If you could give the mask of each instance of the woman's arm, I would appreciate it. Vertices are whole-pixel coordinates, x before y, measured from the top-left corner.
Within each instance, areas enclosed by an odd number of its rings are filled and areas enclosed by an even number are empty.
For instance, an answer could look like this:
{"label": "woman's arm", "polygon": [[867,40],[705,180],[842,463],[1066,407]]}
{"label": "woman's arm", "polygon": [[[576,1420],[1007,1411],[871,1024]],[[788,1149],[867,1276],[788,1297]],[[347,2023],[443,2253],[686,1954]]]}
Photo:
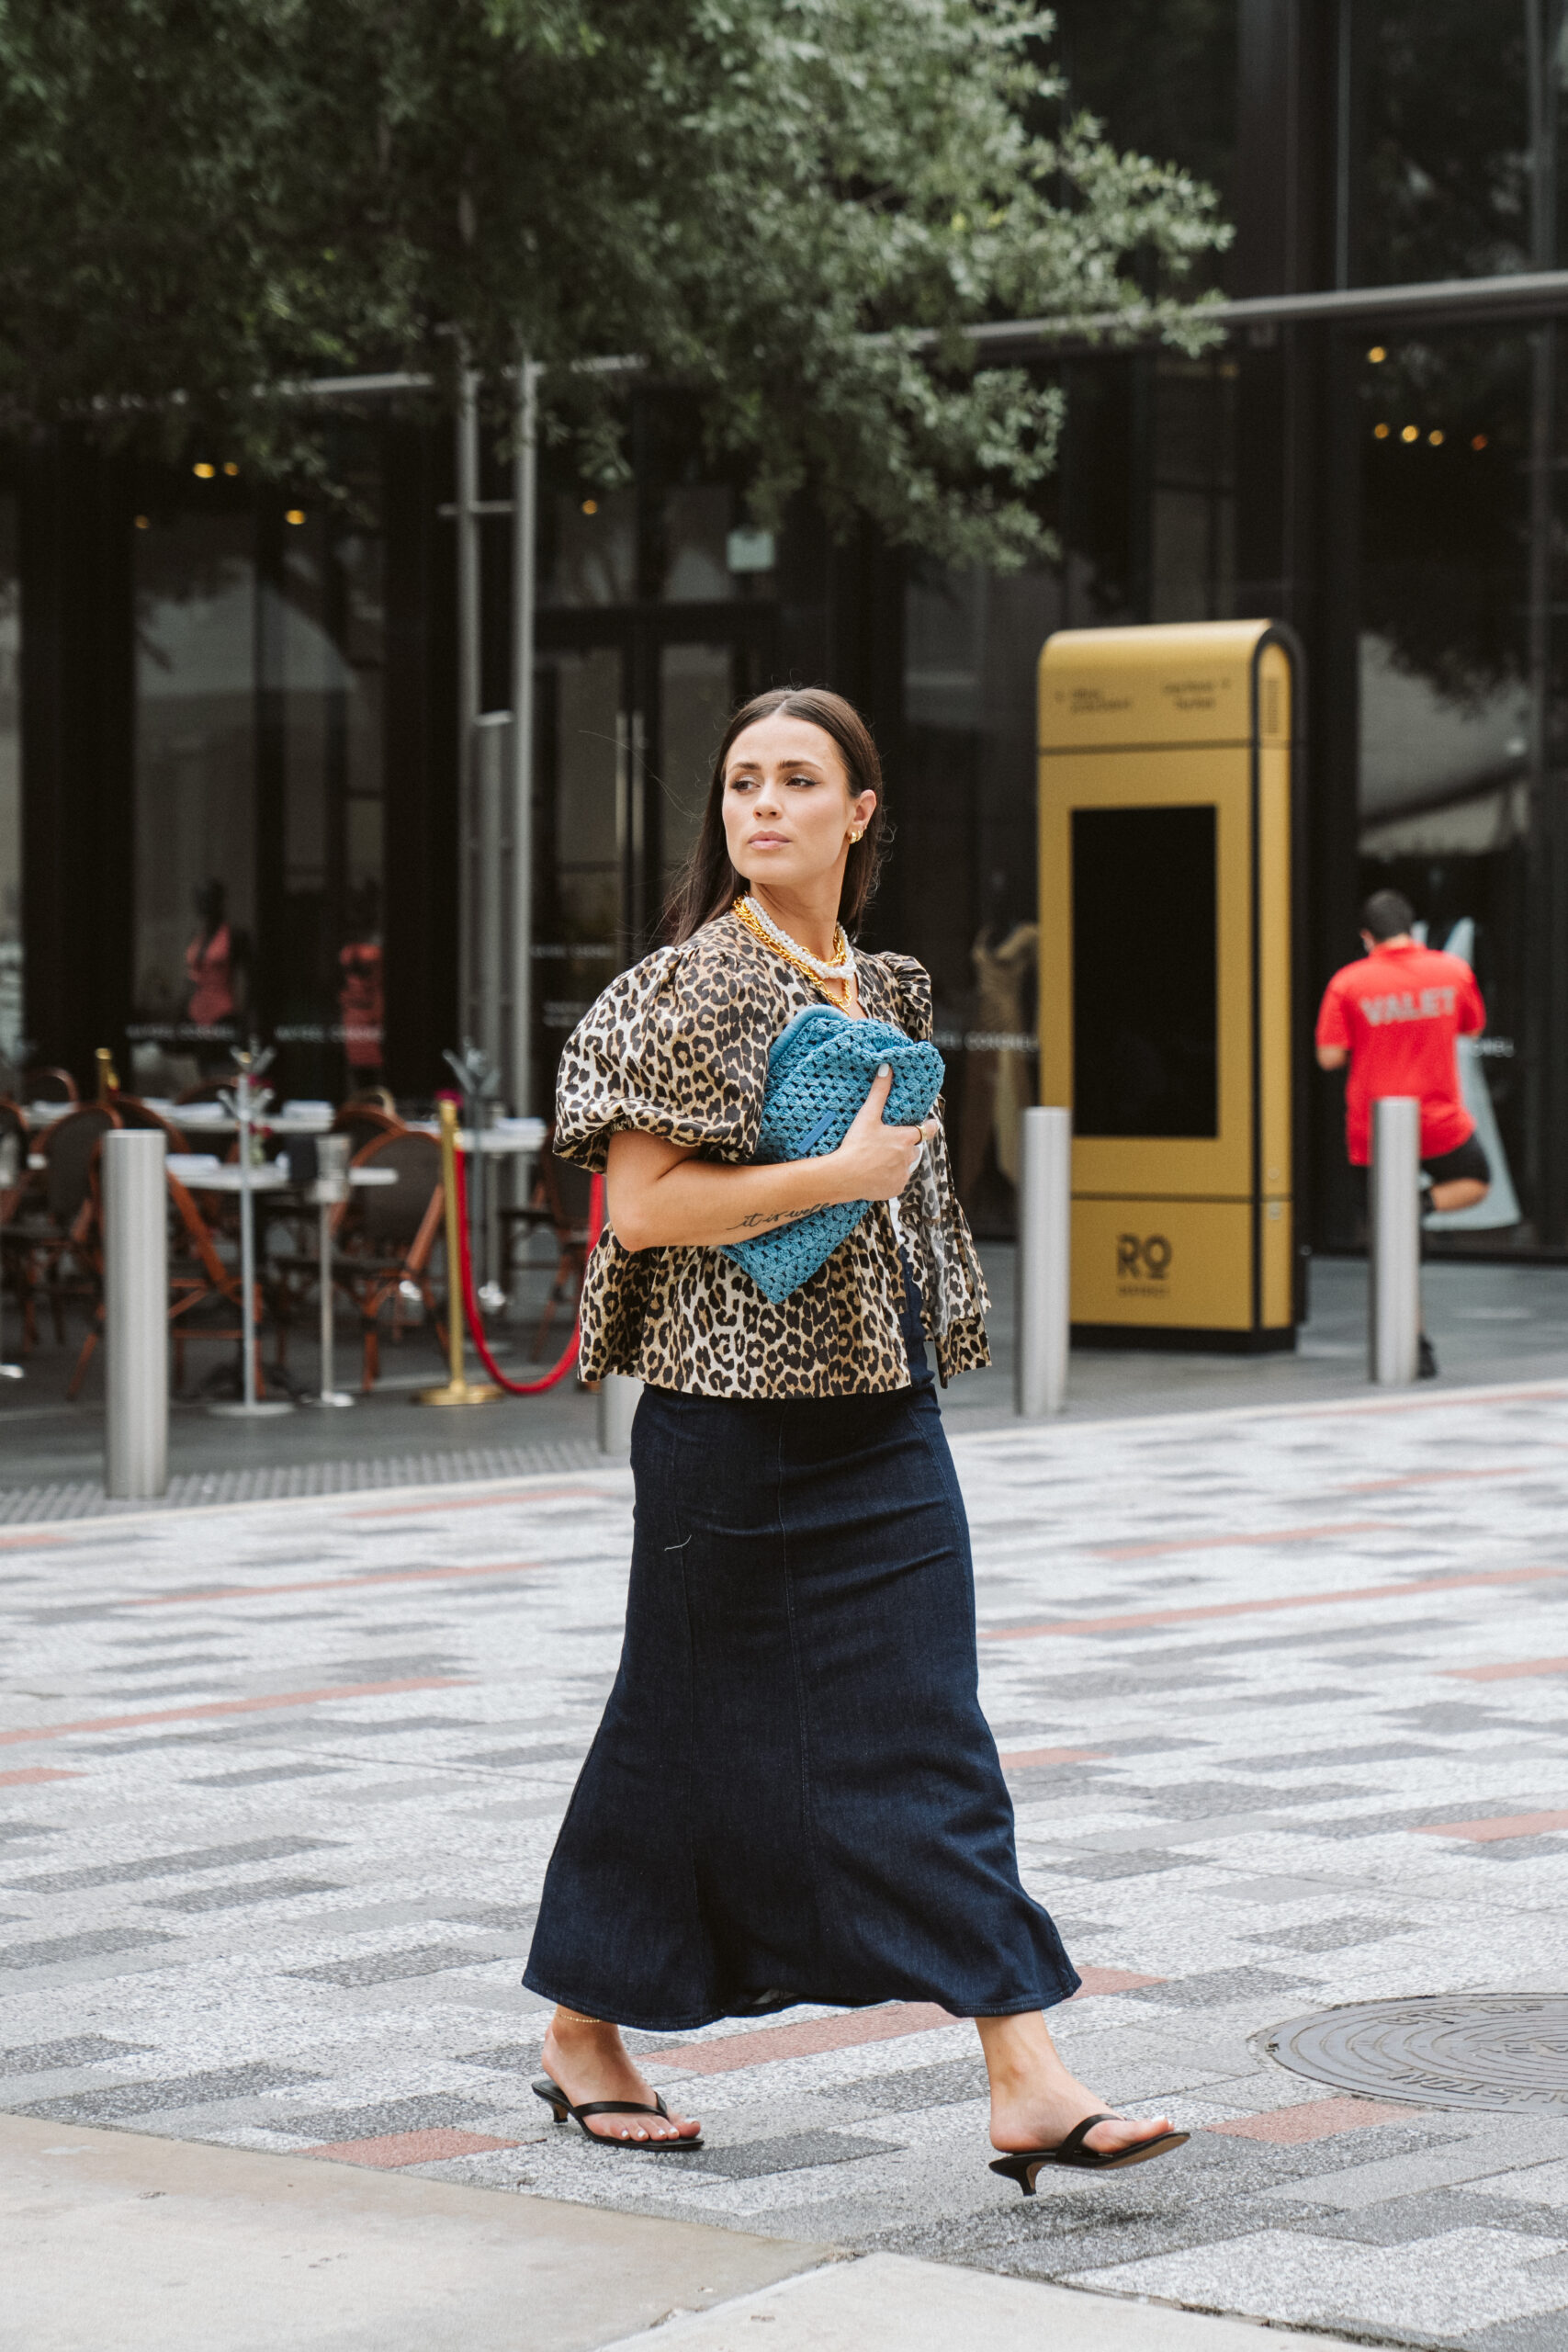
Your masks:
{"label": "woman's arm", "polygon": [[904,1192],[924,1143],[939,1131],[933,1118],[918,1127],[884,1125],[882,1114],[893,1082],[890,1069],[879,1074],[843,1142],[832,1154],[795,1161],[737,1167],[704,1161],[664,1138],[640,1132],[619,1132],[609,1141],[607,1200],[610,1227],[625,1247],[634,1251],[665,1246],[717,1246],[756,1238],[832,1203],[892,1198]]}

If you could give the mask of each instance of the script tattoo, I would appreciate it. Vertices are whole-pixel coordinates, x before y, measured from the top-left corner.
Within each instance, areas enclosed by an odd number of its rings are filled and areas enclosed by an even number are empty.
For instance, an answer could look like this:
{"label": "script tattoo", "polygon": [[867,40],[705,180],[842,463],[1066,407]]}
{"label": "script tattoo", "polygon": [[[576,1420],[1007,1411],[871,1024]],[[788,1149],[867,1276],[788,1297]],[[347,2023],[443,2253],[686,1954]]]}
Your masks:
{"label": "script tattoo", "polygon": [[758,1212],[752,1213],[740,1219],[732,1229],[743,1231],[795,1221],[817,1213],[818,1209],[830,1204],[819,1204],[806,1208],[769,1213]]}

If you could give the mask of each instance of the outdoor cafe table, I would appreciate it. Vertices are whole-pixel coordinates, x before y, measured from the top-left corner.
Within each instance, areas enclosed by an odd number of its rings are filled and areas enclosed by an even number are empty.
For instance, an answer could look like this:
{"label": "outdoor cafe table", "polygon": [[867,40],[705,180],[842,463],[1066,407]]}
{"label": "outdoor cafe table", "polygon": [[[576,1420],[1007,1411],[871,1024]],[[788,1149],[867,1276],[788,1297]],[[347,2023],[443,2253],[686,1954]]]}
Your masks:
{"label": "outdoor cafe table", "polygon": [[[249,1170],[249,1192],[271,1193],[290,1193],[300,1198],[315,1197],[319,1209],[319,1281],[321,1303],[321,1360],[320,1390],[313,1402],[344,1408],[355,1400],[334,1387],[332,1360],[332,1302],[330,1210],[339,1197],[334,1185],[310,1182],[295,1183],[283,1163],[264,1161]],[[242,1193],[242,1170],[236,1162],[220,1162],[213,1155],[169,1154],[165,1162],[168,1172],[190,1191]],[[400,1181],[396,1170],[351,1166],[346,1172],[347,1182],[355,1189],[389,1186]]]}

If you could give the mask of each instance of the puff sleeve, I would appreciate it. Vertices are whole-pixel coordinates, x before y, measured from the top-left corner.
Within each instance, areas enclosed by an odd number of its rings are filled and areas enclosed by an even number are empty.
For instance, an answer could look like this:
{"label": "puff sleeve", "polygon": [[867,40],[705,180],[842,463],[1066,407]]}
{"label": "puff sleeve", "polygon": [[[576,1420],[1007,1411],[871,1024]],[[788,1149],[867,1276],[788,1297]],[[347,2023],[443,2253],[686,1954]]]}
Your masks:
{"label": "puff sleeve", "polygon": [[751,1159],[756,1146],[771,1046],[780,1020],[751,959],[712,944],[711,933],[702,954],[690,944],[660,949],[616,978],[590,1009],[564,1048],[558,1079],[555,1149],[561,1157],[599,1173],[605,1168],[610,1136],[620,1132],[651,1133],[713,1159],[737,1163]]}

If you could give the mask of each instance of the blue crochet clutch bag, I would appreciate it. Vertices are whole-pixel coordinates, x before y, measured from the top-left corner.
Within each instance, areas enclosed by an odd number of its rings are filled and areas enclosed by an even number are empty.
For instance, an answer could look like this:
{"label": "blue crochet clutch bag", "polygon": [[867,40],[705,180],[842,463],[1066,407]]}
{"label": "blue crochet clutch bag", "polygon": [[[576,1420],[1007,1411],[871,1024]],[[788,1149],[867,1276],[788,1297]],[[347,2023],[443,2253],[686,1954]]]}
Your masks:
{"label": "blue crochet clutch bag", "polygon": [[[913,1042],[896,1027],[875,1020],[852,1021],[824,1003],[802,1010],[772,1046],[755,1161],[773,1163],[827,1155],[838,1148],[865,1101],[881,1063],[891,1065],[894,1080],[883,1117],[887,1124],[914,1126],[928,1116],[942,1087],[945,1065],[930,1043]],[[861,1220],[870,1204],[859,1201],[827,1205],[773,1233],[725,1248],[725,1253],[740,1264],[773,1304],[780,1304],[810,1277]]]}

